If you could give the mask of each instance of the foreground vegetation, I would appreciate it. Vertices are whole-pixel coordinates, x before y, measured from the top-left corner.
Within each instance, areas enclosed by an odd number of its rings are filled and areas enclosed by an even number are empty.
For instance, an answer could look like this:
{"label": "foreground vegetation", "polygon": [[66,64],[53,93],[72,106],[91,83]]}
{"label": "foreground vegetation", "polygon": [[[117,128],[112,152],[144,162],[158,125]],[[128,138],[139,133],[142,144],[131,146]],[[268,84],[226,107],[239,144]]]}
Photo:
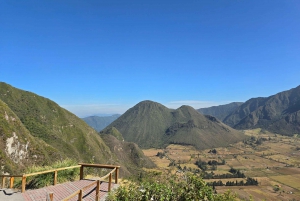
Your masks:
{"label": "foreground vegetation", "polygon": [[130,180],[120,187],[115,191],[111,193],[107,199],[109,201],[129,201],[133,200],[138,201],[158,200],[169,201],[177,201],[200,200],[212,200],[216,201],[220,200],[225,201],[235,200],[236,195],[228,191],[222,194],[216,194],[212,187],[208,186],[202,178],[190,173],[177,175],[178,174],[170,174],[165,175],[160,172],[152,172],[145,174],[140,174],[139,178]]}

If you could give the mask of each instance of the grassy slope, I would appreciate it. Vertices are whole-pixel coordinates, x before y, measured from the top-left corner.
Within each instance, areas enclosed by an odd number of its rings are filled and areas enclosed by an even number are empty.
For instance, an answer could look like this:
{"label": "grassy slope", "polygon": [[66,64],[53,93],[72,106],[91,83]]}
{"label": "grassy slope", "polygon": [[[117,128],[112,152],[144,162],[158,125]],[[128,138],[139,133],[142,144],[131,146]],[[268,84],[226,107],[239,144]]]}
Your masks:
{"label": "grassy slope", "polygon": [[109,133],[105,134],[101,134],[101,136],[113,153],[115,153],[116,157],[111,157],[110,160],[112,160],[114,164],[115,163],[120,164],[122,167],[120,171],[121,176],[127,176],[133,173],[137,173],[140,169],[144,167],[147,168],[151,168],[155,167],[155,165],[149,158],[145,156],[143,152],[135,143],[127,142],[120,140],[119,140],[112,134],[107,134]]}
{"label": "grassy slope", "polygon": [[169,143],[174,143],[192,145],[199,149],[213,148],[215,147],[224,146],[238,141],[244,139],[244,135],[237,131],[224,124],[215,118],[210,116],[204,116],[200,114],[195,110],[191,107],[187,106],[182,106],[172,113],[176,115],[175,122],[189,122],[188,125],[184,124],[184,126],[180,128],[173,134],[171,136],[168,140]]}
{"label": "grassy slope", "polygon": [[107,128],[113,127],[117,128],[123,136],[126,141],[133,142],[137,143],[140,147],[154,147],[161,146],[163,143],[161,134],[166,130],[171,123],[172,119],[172,115],[169,109],[164,106],[160,104],[149,101],[144,101],[131,108],[109,126]]}
{"label": "grassy slope", "polygon": [[[30,133],[15,114],[4,102],[0,100],[0,136],[2,139],[0,142],[0,160],[1,172],[19,173],[19,171],[29,165],[36,164],[44,165],[50,162],[50,158],[56,158],[61,157],[57,154],[57,150],[50,146],[46,144],[43,140],[33,137]],[[15,148],[16,150],[12,152],[8,151],[9,147]],[[8,142],[13,139],[12,145],[8,145]]]}
{"label": "grassy slope", "polygon": [[21,121],[33,136],[41,139],[59,151],[62,157],[65,155],[70,158],[73,158],[79,161],[86,162],[105,162],[106,160],[111,154],[109,149],[94,129],[90,128],[85,122],[73,114],[62,108],[52,101],[43,97],[37,95],[33,93],[17,89],[5,83],[0,83],[0,99],[7,104],[10,109],[18,116]]}

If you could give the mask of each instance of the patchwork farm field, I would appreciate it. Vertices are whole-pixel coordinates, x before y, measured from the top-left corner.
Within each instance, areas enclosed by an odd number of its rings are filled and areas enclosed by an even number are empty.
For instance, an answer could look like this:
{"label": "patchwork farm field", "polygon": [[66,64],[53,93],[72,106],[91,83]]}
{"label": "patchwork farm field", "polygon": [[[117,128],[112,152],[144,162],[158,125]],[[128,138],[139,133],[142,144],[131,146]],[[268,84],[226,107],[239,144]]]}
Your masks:
{"label": "patchwork farm field", "polygon": [[[143,150],[145,155],[155,162],[159,171],[166,171],[183,174],[186,172],[191,172],[200,176],[206,175],[205,181],[209,183],[222,181],[223,186],[215,186],[216,191],[222,193],[229,189],[237,194],[240,200],[247,200],[251,197],[255,200],[300,200],[300,135],[296,135],[292,137],[283,136],[263,131],[259,128],[254,130],[247,130],[243,132],[250,137],[248,140],[231,145],[227,147],[217,147],[212,149],[198,150],[191,146],[174,145],[170,145],[164,149],[151,149]],[[258,185],[238,186],[224,186],[227,182],[238,183],[242,181],[245,183],[248,177],[252,178],[258,182]],[[237,178],[229,172],[232,168],[245,175],[243,178]],[[227,175],[234,178],[214,178],[215,175]],[[206,164],[204,168],[198,164]],[[215,165],[209,165],[213,160]]]}

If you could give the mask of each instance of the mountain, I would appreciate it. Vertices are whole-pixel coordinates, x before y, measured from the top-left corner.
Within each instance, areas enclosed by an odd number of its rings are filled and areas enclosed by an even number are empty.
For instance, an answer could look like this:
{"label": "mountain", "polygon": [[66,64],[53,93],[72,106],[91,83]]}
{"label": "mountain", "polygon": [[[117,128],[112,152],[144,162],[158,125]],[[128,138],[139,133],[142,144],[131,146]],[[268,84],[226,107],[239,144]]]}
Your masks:
{"label": "mountain", "polygon": [[[121,176],[127,175],[133,171],[149,163],[143,163],[137,164],[137,160],[139,156],[144,160],[146,160],[142,154],[132,155],[132,153],[140,153],[141,151],[139,147],[135,145],[127,144],[123,140],[121,134],[118,139],[112,135],[107,137],[105,142],[96,131],[85,123],[84,121],[68,111],[62,108],[54,102],[31,92],[26,91],[15,88],[5,83],[0,82],[0,135],[2,140],[0,142],[0,162],[1,172],[18,173],[29,165],[47,165],[56,161],[71,158],[79,162],[113,164],[122,164],[120,171]],[[121,147],[123,150],[122,157],[118,158],[120,153],[116,147]],[[107,140],[114,138],[113,140]]]}
{"label": "mountain", "polygon": [[[20,120],[20,121],[33,137],[41,140],[57,151],[57,155],[55,157],[51,157],[51,160],[59,160],[67,157],[76,159],[79,161],[91,161],[93,160],[98,163],[105,162],[107,158],[111,155],[109,149],[95,130],[90,127],[83,121],[73,114],[62,108],[54,102],[46,98],[39,96],[36,94],[18,89],[2,82],[0,84],[0,98],[14,113]],[[45,160],[44,163],[49,163],[50,161]]]}
{"label": "mountain", "polygon": [[118,114],[114,114],[116,115],[106,116],[93,116],[82,118],[86,123],[97,131],[99,132],[100,131],[106,127],[115,120],[122,115]]}
{"label": "mountain", "polygon": [[223,105],[215,106],[214,106],[206,108],[201,108],[196,111],[200,112],[202,114],[214,116],[215,117],[222,121],[223,121],[225,117],[229,115],[233,112],[242,104],[244,103],[240,102],[233,102],[231,103]]}
{"label": "mountain", "polygon": [[265,98],[262,97],[249,99],[230,115],[224,119],[224,123],[237,129],[241,129],[262,128],[272,132],[278,133],[286,135],[292,135],[296,133],[300,133],[300,86],[297,87],[286,91],[284,91],[276,94]]}
{"label": "mountain", "polygon": [[48,145],[43,141],[33,137],[30,133],[22,123],[18,117],[4,102],[0,100],[0,135],[1,139],[0,144],[0,165],[1,169],[0,172],[3,173],[9,172],[10,173],[16,173],[32,163],[42,164],[46,161],[49,161],[52,157],[56,158],[61,157],[56,149]]}
{"label": "mountain", "polygon": [[105,133],[107,129],[116,128],[122,135],[125,140],[129,142],[133,142],[144,148],[149,148],[153,147],[157,148],[165,146],[172,143],[181,144],[192,145],[199,149],[212,148],[222,146],[226,146],[231,143],[244,139],[245,136],[240,132],[233,129],[219,121],[214,117],[208,115],[204,116],[191,107],[189,106],[183,106],[175,110],[166,107],[158,103],[150,101],[143,101],[128,110],[101,132]]}

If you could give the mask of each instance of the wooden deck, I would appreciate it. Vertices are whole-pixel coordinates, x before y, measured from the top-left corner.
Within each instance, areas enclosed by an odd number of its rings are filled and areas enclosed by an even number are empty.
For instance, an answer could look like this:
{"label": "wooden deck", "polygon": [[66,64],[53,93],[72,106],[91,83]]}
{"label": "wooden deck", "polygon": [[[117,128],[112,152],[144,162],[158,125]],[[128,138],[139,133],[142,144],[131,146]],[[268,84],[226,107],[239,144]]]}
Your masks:
{"label": "wooden deck", "polygon": [[[48,170],[40,172],[31,173],[20,175],[0,175],[2,179],[2,186],[0,194],[1,201],[3,200],[12,201],[47,201],[45,200],[58,201],[64,200],[73,201],[81,200],[88,201],[92,201],[96,200],[96,193],[101,200],[105,200],[105,198],[108,194],[109,190],[113,190],[113,189],[118,187],[118,178],[119,170],[120,166],[114,165],[93,164],[79,163],[79,165]],[[43,174],[53,174],[53,185],[39,189],[33,190],[26,190],[26,181],[27,177],[36,176]],[[68,182],[61,184],[57,184],[58,171],[63,171],[67,169],[73,169],[76,168],[80,168],[80,181]],[[109,173],[99,178],[89,179],[84,179],[84,167],[93,168],[97,168],[112,169]],[[22,185],[21,192],[16,192],[6,193],[12,191],[14,184],[14,180],[16,176],[22,178]],[[9,186],[6,190],[6,180],[9,179]],[[112,174],[114,174],[114,184],[113,179]]]}
{"label": "wooden deck", "polygon": [[[53,200],[56,201],[60,201],[67,197],[76,191],[79,190],[95,181],[96,180],[90,180],[84,179],[86,180],[82,180],[71,182],[67,182],[62,184],[58,184],[54,186],[50,186],[39,189],[33,190],[28,190],[21,194],[23,195],[24,201],[46,201],[46,196],[47,198],[48,193],[53,193]],[[95,200],[96,192],[96,188],[95,186],[87,189],[83,192],[83,200],[86,201],[93,201]],[[108,194],[108,183],[106,182],[101,182],[100,189],[100,200],[105,200],[105,198]],[[112,184],[112,189],[116,188],[120,185],[113,183]],[[78,197],[77,196],[69,200],[73,201],[77,201]]]}

